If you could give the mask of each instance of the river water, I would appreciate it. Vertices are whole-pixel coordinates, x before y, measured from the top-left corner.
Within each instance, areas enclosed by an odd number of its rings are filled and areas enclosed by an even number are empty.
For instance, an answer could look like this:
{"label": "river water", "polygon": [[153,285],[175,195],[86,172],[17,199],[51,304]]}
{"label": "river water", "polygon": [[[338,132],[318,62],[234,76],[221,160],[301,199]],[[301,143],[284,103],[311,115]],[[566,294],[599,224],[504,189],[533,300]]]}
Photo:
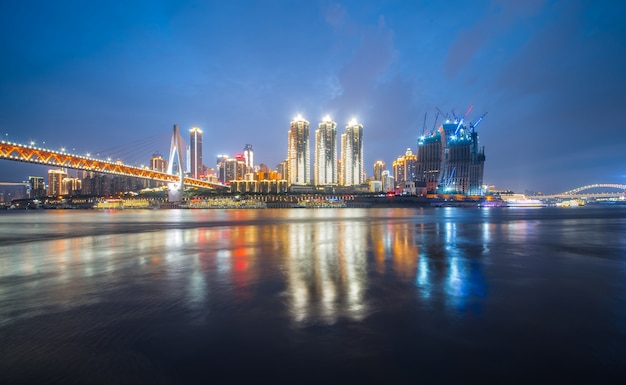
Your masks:
{"label": "river water", "polygon": [[273,383],[446,383],[475,380],[500,383],[585,381],[621,383],[626,374],[626,207],[587,207],[573,208],[507,209],[501,208],[185,210],[107,211],[33,211],[0,213],[0,383],[118,384]]}

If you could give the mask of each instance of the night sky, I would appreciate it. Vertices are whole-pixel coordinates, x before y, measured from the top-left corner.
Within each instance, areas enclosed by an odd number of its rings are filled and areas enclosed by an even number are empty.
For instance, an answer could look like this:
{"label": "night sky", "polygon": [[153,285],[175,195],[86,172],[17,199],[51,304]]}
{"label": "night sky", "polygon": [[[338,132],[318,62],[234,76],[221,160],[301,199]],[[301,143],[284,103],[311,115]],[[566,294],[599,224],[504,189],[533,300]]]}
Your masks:
{"label": "night sky", "polygon": [[[338,123],[338,134],[342,134],[348,121],[355,116],[364,127],[366,171],[369,177],[376,159],[390,164],[409,147],[414,151],[427,114],[427,130],[432,130],[437,109],[462,115],[473,104],[468,122],[488,113],[477,129],[486,157],[484,183],[519,191],[557,192],[592,183],[626,183],[626,47],[626,2],[620,1],[286,1],[21,1],[3,0],[0,6],[0,132],[3,138],[53,148],[76,148],[75,153],[108,153],[124,144],[147,162],[154,150],[168,155],[171,125],[178,124],[186,141],[190,127],[199,126],[204,132],[204,163],[214,168],[216,155],[240,153],[247,142],[254,146],[255,162],[274,167],[287,156],[287,133],[290,121],[300,112],[311,124],[312,155],[315,127],[327,113]],[[46,170],[14,162],[0,161],[0,181],[22,181],[32,174],[44,175]]]}

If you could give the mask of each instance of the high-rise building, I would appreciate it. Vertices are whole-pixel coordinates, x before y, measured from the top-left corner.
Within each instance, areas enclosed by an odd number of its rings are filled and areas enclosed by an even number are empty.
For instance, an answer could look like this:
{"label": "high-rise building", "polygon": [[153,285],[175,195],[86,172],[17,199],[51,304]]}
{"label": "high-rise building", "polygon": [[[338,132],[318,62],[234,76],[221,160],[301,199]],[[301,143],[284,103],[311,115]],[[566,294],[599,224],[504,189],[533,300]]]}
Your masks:
{"label": "high-rise building", "polygon": [[417,163],[417,179],[426,182],[427,192],[464,194],[468,195],[482,195],[482,185],[485,156],[483,148],[478,148],[478,135],[475,129],[475,125],[470,124],[469,128],[458,121],[447,121],[429,136],[420,138],[418,142]]}
{"label": "high-rise building", "polygon": [[346,132],[341,136],[342,152],[342,169],[343,185],[347,186],[358,185],[365,183],[365,171],[363,159],[363,126],[353,118],[346,127]]}
{"label": "high-rise building", "polygon": [[386,170],[386,165],[384,161],[380,160],[379,160],[374,163],[374,180],[378,181],[382,181],[382,172]]}
{"label": "high-rise building", "polygon": [[288,169],[288,159],[286,159],[278,164],[276,167],[277,173],[280,174],[280,179],[287,181],[289,180]]}
{"label": "high-rise building", "polygon": [[234,158],[229,158],[225,160],[224,165],[224,183],[228,183],[232,181],[237,179],[237,160]]}
{"label": "high-rise building", "polygon": [[68,177],[66,170],[61,169],[52,169],[48,171],[48,189],[47,196],[58,196],[63,195],[68,193],[62,188],[64,187],[63,183],[63,179]]}
{"label": "high-rise building", "polygon": [[395,180],[397,184],[403,183],[407,181],[415,181],[416,179],[417,155],[413,154],[411,149],[407,148],[405,154],[400,156],[394,161],[392,165],[393,169],[393,175]]}
{"label": "high-rise building", "polygon": [[311,182],[310,171],[310,133],[309,122],[304,119],[300,114],[291,122],[288,137],[288,169],[287,173],[289,177],[288,181],[290,185],[306,185]]}
{"label": "high-rise building", "polygon": [[391,192],[395,190],[395,182],[394,177],[390,175],[389,170],[384,170],[381,174],[382,187],[382,191],[385,192]]}
{"label": "high-rise building", "polygon": [[30,198],[34,198],[45,197],[46,193],[44,181],[44,177],[40,176],[29,176],[30,192]]}
{"label": "high-rise building", "polygon": [[337,150],[336,146],[337,140],[336,123],[327,115],[319,125],[316,131],[315,148],[314,179],[315,185],[336,185],[338,181],[337,158]]}
{"label": "high-rise building", "polygon": [[245,164],[248,170],[245,172],[252,172],[254,168],[254,153],[253,148],[251,144],[247,144],[244,146],[243,153],[245,161]]}
{"label": "high-rise building", "polygon": [[154,153],[150,161],[150,169],[154,171],[164,172],[164,174],[167,170],[167,160],[166,160],[158,153]]}
{"label": "high-rise building", "polygon": [[197,179],[203,177],[204,169],[203,171],[202,148],[202,131],[197,127],[193,127],[190,131],[190,176]]}
{"label": "high-rise building", "polygon": [[63,188],[62,189],[64,193],[64,194],[73,195],[79,194],[81,190],[82,186],[82,180],[79,178],[76,178],[66,177],[62,179]]}
{"label": "high-rise building", "polygon": [[216,166],[215,171],[218,181],[223,184],[226,182],[225,175],[225,161],[229,158],[228,155],[224,154],[219,154],[218,156],[217,154]]}

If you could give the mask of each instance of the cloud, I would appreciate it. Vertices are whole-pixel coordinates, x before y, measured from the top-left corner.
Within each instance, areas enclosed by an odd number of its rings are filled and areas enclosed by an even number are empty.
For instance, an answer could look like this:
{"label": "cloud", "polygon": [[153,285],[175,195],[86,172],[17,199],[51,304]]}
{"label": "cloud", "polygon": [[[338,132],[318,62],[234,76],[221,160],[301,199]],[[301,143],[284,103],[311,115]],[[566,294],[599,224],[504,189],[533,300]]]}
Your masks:
{"label": "cloud", "polygon": [[339,95],[329,102],[330,109],[350,113],[350,111],[363,111],[368,108],[373,94],[378,83],[383,81],[393,61],[394,56],[393,43],[393,32],[384,25],[384,18],[381,17],[377,26],[364,28],[359,41],[350,60],[338,71],[337,82],[341,91]]}
{"label": "cloud", "polygon": [[334,28],[338,29],[344,24],[346,16],[347,11],[345,7],[340,4],[336,3],[332,3],[326,7],[323,11],[323,16],[326,22]]}
{"label": "cloud", "polygon": [[480,49],[499,37],[506,34],[513,29],[519,22],[531,17],[537,13],[543,6],[544,0],[535,0],[520,2],[514,2],[499,0],[492,3],[490,12],[486,12],[484,17],[475,21],[473,25],[466,29],[460,29],[455,41],[450,46],[445,64],[445,73],[448,78],[452,78],[456,77],[463,67],[474,59]]}

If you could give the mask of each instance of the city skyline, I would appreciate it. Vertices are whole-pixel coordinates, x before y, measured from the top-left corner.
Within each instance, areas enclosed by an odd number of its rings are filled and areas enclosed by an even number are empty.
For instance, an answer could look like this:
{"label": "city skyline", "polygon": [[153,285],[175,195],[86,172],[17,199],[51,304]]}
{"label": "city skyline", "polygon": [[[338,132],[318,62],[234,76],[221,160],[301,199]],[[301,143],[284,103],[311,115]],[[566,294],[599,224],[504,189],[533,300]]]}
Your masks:
{"label": "city skyline", "polygon": [[[0,68],[0,134],[10,140],[59,148],[67,145],[84,155],[165,132],[175,123],[184,131],[196,126],[204,130],[204,158],[235,151],[250,142],[255,146],[255,162],[274,167],[282,161],[287,143],[284,123],[299,112],[317,122],[328,114],[341,125],[355,117],[366,126],[365,167],[368,177],[377,159],[389,165],[408,148],[417,154],[417,141],[423,130],[432,131],[437,109],[459,115],[474,104],[471,122],[488,111],[480,130],[479,145],[486,147],[485,183],[520,191],[557,192],[592,183],[625,183],[625,136],[615,118],[624,104],[624,89],[626,5],[609,1],[585,3],[567,1],[422,3],[373,1],[313,2],[264,2],[242,1],[195,4],[139,1],[134,3],[74,4],[62,2],[9,2],[3,6],[0,45],[6,54]],[[2,162],[0,180],[26,180],[33,166]],[[167,153],[168,140],[162,147],[149,150],[144,163],[154,151]]]}

